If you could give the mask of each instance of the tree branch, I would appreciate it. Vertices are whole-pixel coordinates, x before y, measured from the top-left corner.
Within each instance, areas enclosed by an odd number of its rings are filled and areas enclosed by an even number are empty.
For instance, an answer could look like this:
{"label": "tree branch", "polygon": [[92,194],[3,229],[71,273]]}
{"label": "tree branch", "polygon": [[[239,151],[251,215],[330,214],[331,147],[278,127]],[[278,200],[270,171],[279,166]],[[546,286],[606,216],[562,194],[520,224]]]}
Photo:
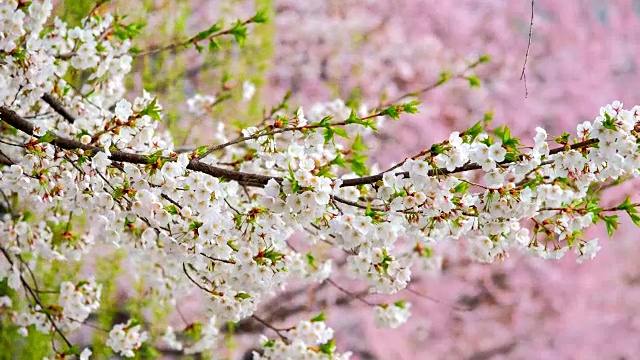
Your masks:
{"label": "tree branch", "polygon": [[66,110],[62,102],[49,93],[45,93],[41,98],[48,104],[60,115],[66,120],[71,123],[75,123],[76,117]]}
{"label": "tree branch", "polygon": [[[269,180],[273,179],[281,183],[283,179],[279,177],[254,174],[225,169],[201,162],[197,159],[192,159],[186,169],[207,174],[213,177],[236,181],[249,186],[265,186]],[[0,106],[0,119],[26,134],[33,136],[35,126],[7,107]],[[81,149],[87,151],[101,152],[105,150],[102,148],[83,144],[78,141],[60,137],[55,135],[51,143],[63,149],[70,150]],[[148,156],[116,150],[112,150],[109,158],[113,161],[137,164],[149,164],[150,160]],[[469,163],[463,166],[450,171],[444,168],[433,169],[428,172],[428,176],[439,176],[475,170],[482,169],[481,164]],[[384,172],[375,175],[343,180],[341,187],[372,184],[382,180]],[[563,146],[550,150],[550,155],[591,146],[598,143],[598,139],[590,139],[570,146]],[[499,165],[505,165],[524,160],[527,156],[521,153],[515,160],[499,162]],[[409,172],[399,172],[394,175],[409,178]],[[163,158],[168,161],[174,161],[174,158]]]}

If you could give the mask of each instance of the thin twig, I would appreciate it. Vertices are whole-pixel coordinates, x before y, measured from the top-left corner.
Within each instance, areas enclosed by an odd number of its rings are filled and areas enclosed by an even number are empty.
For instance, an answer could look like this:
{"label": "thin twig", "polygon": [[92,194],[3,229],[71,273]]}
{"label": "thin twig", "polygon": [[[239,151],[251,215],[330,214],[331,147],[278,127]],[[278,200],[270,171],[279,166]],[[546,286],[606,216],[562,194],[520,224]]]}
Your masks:
{"label": "thin twig", "polygon": [[528,39],[528,43],[525,55],[525,57],[522,69],[520,80],[524,80],[525,92],[525,98],[529,97],[528,96],[528,90],[526,78],[526,67],[532,41],[532,33],[534,17],[534,12],[535,0],[531,0],[531,15],[529,32]]}

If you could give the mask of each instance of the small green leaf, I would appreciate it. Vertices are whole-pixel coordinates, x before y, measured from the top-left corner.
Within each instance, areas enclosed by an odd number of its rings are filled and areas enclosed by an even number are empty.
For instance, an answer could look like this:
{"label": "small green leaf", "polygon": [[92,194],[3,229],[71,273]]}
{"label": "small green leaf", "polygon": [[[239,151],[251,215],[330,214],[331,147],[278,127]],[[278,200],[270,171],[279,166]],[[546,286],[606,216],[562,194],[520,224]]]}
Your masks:
{"label": "small green leaf", "polygon": [[333,141],[334,135],[335,133],[332,128],[326,127],[323,132],[324,140],[325,144],[329,143],[329,142]]}
{"label": "small green leaf", "polygon": [[246,26],[239,20],[235,23],[235,24],[229,31],[229,33],[233,35],[236,41],[240,47],[244,47],[247,37],[247,32],[248,30]]}
{"label": "small green leaf", "polygon": [[449,81],[453,76],[450,72],[446,71],[445,71],[441,73],[439,79],[437,83],[437,85],[442,85]]}
{"label": "small green leaf", "polygon": [[406,305],[406,301],[402,300],[401,300],[394,302],[393,305],[399,308],[404,309]]}
{"label": "small green leaf", "polygon": [[208,151],[208,147],[206,146],[200,146],[196,148],[194,152],[197,157],[199,157],[203,155]]}
{"label": "small green leaf", "polygon": [[335,340],[333,339],[331,339],[331,340],[324,344],[321,344],[319,348],[320,348],[320,352],[328,355],[332,355],[335,352],[336,348]]}
{"label": "small green leaf", "polygon": [[179,209],[174,205],[173,204],[163,207],[165,208],[163,209],[172,215],[176,215],[179,213]]}
{"label": "small green leaf", "polygon": [[381,111],[381,115],[386,115],[393,119],[393,120],[397,120],[399,118],[399,114],[398,107],[396,106],[391,106]]}
{"label": "small green leaf", "polygon": [[252,297],[248,294],[244,292],[239,292],[233,297],[237,300],[251,299]]}
{"label": "small green leaf", "polygon": [[336,157],[330,163],[331,165],[335,165],[339,166],[343,168],[346,166],[346,162],[343,156],[339,153],[338,153]]}
{"label": "small green leaf", "polygon": [[351,147],[354,152],[361,153],[365,152],[368,150],[368,146],[363,142],[362,138],[358,132]]}
{"label": "small green leaf", "polygon": [[467,81],[468,80],[470,88],[479,88],[481,87],[481,83],[480,79],[476,76],[474,75],[471,75],[466,77]]}
{"label": "small green leaf", "polygon": [[478,121],[471,127],[467,129],[464,133],[464,134],[466,138],[466,142],[469,143],[473,142],[479,134],[480,135],[484,130],[484,128],[481,121]]}
{"label": "small green leaf", "polygon": [[144,116],[145,115],[149,116],[154,119],[161,122],[161,118],[160,114],[161,108],[157,103],[157,97],[156,97],[144,108],[140,111],[140,115]]}
{"label": "small green leaf", "polygon": [[52,131],[49,131],[42,136],[38,138],[37,142],[40,143],[49,143],[56,139],[56,138]]}
{"label": "small green leaf", "polygon": [[321,312],[321,313],[311,319],[310,322],[321,322],[326,321],[326,316],[324,312]]}
{"label": "small green leaf", "polygon": [[480,63],[485,63],[491,61],[490,56],[485,54],[486,55],[482,55],[478,58],[477,63],[482,64]]}
{"label": "small green leaf", "polygon": [[344,138],[349,139],[349,137],[345,129],[340,127],[334,127],[333,130],[335,134],[339,136]]}
{"label": "small green leaf", "polygon": [[256,23],[266,23],[268,20],[267,11],[265,10],[260,10],[252,17],[251,22]]}
{"label": "small green leaf", "polygon": [[203,225],[203,223],[198,221],[195,221],[189,225],[189,231],[191,231],[195,230],[199,228]]}
{"label": "small green leaf", "polygon": [[195,42],[200,41],[206,39],[215,33],[221,30],[222,28],[222,22],[218,22],[214,24],[209,28],[203,31],[202,31],[193,37],[192,40]]}
{"label": "small green leaf", "polygon": [[218,41],[214,39],[210,39],[209,42],[208,49],[211,53],[212,52],[219,50],[221,47]]}
{"label": "small green leaf", "polygon": [[406,113],[413,114],[419,113],[418,112],[418,105],[422,104],[418,101],[411,101],[402,105],[402,111]]}
{"label": "small green leaf", "polygon": [[362,124],[362,120],[361,120],[358,118],[354,109],[351,109],[351,111],[349,117],[345,120],[346,124],[352,124],[356,123],[358,124]]}
{"label": "small green leaf", "polygon": [[365,163],[366,159],[366,156],[362,155],[357,155],[359,156],[354,156],[351,161],[351,170],[355,172],[358,176],[363,176],[368,174],[368,170]]}
{"label": "small green leaf", "polygon": [[619,220],[619,215],[612,215],[608,216],[601,216],[604,221],[606,225],[608,235],[610,238],[613,234],[613,230],[617,230],[619,223],[618,218]]}
{"label": "small green leaf", "polygon": [[465,194],[470,187],[469,183],[465,182],[460,182],[457,186],[452,189],[452,192],[461,194]]}
{"label": "small green leaf", "polygon": [[555,142],[559,144],[564,145],[568,144],[571,134],[567,132],[563,132],[563,134],[562,135],[555,138]]}

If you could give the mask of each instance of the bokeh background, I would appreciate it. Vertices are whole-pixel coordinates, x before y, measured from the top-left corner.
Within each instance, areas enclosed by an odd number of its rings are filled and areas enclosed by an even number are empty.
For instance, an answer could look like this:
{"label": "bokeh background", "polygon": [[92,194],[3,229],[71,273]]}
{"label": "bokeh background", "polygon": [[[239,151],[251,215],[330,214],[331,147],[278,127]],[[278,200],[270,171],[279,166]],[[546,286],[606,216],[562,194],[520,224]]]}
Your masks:
{"label": "bokeh background", "polygon": [[[527,47],[532,7],[531,0],[272,0],[241,1],[191,0],[147,0],[137,2],[115,1],[108,8],[148,22],[138,45],[162,44],[194,34],[221,19],[249,18],[257,9],[269,9],[270,23],[251,28],[247,45],[242,50],[231,42],[217,53],[165,53],[135,61],[129,84],[134,95],[144,88],[157,94],[166,111],[165,128],[173,133],[179,145],[202,145],[212,140],[221,123],[228,127],[259,122],[263,110],[278,103],[287,91],[291,91],[293,108],[340,98],[355,106],[376,104],[435,81],[443,71],[455,71],[482,54],[491,55],[491,62],[476,69],[483,87],[471,89],[466,81],[454,81],[421,97],[421,113],[386,125],[368,140],[373,152],[370,161],[385,167],[446,138],[450,132],[465,129],[491,112],[496,124],[508,124],[516,135],[530,138],[536,126],[544,126],[551,135],[574,131],[577,123],[595,118],[600,106],[618,99],[630,107],[640,102],[640,0],[535,0],[532,41],[526,69],[526,85],[520,78]],[[517,254],[500,263],[489,265],[471,264],[455,245],[440,249],[444,259],[442,271],[414,274],[415,292],[400,295],[413,303],[411,320],[397,330],[379,330],[373,325],[371,309],[356,302],[335,306],[329,312],[339,349],[355,351],[353,359],[637,359],[640,347],[640,237],[631,223],[625,219],[611,240],[601,228],[588,234],[601,239],[602,250],[595,259],[578,265],[571,254],[561,261],[541,261]],[[218,95],[224,91],[235,96],[215,109],[205,118],[187,115],[185,101],[196,93]],[[92,7],[91,1],[59,0],[56,5],[57,14],[73,22]],[[187,295],[180,305],[182,316],[192,319],[201,315],[197,295]],[[625,184],[605,196],[612,205],[639,191],[636,184]],[[252,81],[258,92],[249,102],[239,100],[243,81]],[[244,344],[224,354],[230,358],[243,358]]]}

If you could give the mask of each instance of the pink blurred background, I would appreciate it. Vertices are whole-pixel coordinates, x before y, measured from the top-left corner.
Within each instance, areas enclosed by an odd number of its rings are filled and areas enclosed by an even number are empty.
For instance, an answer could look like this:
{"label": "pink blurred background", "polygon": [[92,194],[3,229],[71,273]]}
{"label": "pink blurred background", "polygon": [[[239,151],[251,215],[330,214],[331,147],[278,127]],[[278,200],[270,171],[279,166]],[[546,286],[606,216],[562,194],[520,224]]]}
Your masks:
{"label": "pink blurred background", "polygon": [[[384,91],[392,97],[434,81],[443,70],[454,70],[480,54],[489,54],[493,61],[477,70],[484,87],[471,90],[465,81],[456,81],[423,97],[423,112],[387,126],[375,141],[375,159],[386,166],[446,138],[451,131],[464,129],[482,118],[484,112],[493,111],[496,124],[507,123],[519,136],[530,137],[536,125],[545,127],[551,135],[559,135],[564,131],[574,132],[577,123],[595,118],[600,106],[617,99],[630,106],[640,103],[640,0],[536,0],[532,42],[526,70],[528,97],[520,77],[527,45],[532,2],[525,0],[474,0],[314,1],[276,0],[275,58],[267,87],[261,93],[274,100],[290,88],[302,105],[360,93],[365,103],[376,104]],[[626,219],[611,240],[601,228],[589,235],[600,238],[603,249],[594,260],[579,265],[571,254],[560,261],[542,261],[515,254],[504,262],[491,265],[470,264],[456,249],[444,250],[447,255],[443,271],[439,276],[421,275],[418,289],[438,302],[406,293],[402,295],[413,302],[413,318],[397,331],[376,329],[371,322],[371,311],[364,306],[331,312],[339,347],[356,351],[356,359],[636,359],[640,351],[640,241],[637,229]],[[635,194],[634,184],[626,184],[606,198],[612,204],[622,201],[626,193]]]}

